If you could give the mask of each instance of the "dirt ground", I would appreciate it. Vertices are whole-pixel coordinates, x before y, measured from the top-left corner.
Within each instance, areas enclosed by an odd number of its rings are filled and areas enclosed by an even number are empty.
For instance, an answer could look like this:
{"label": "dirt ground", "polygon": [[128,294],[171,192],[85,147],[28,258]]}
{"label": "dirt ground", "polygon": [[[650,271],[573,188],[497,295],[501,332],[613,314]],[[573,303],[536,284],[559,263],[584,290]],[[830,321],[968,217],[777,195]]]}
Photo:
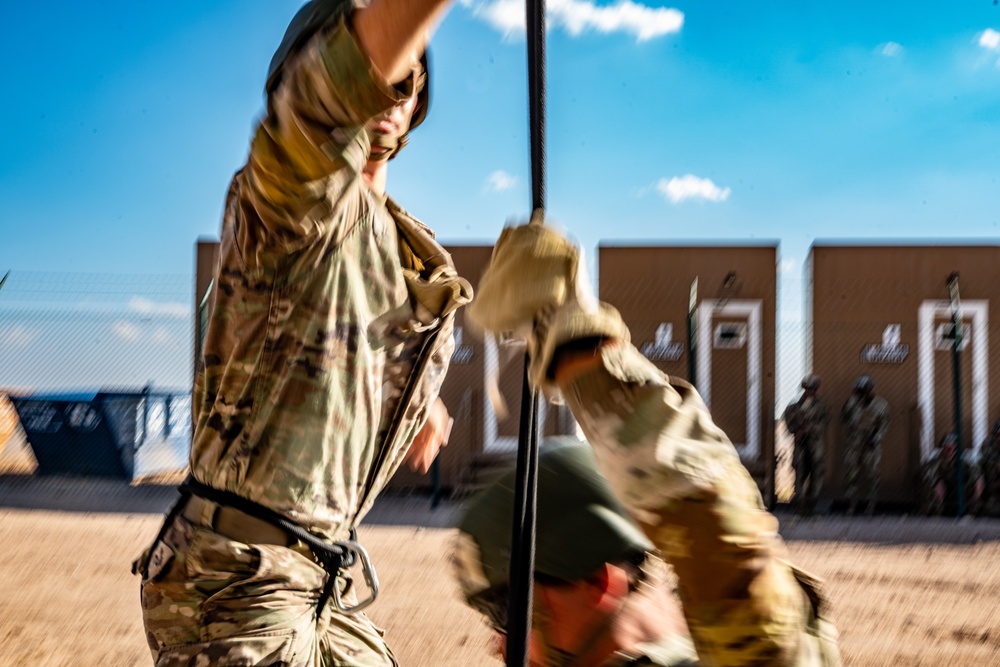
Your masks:
{"label": "dirt ground", "polygon": [[[151,665],[140,622],[137,581],[129,572],[129,563],[152,538],[175,492],[168,486],[0,475],[0,611],[0,665],[109,667]],[[841,645],[847,665],[1000,665],[1000,520],[963,520],[896,517],[799,519],[782,515],[782,530],[795,562],[826,578],[841,636]],[[403,666],[461,667],[502,664],[490,656],[491,638],[476,615],[461,605],[446,562],[451,520],[458,503],[447,502],[432,512],[424,496],[383,498],[360,531],[377,567],[384,591],[369,616],[388,631],[388,637]]]}

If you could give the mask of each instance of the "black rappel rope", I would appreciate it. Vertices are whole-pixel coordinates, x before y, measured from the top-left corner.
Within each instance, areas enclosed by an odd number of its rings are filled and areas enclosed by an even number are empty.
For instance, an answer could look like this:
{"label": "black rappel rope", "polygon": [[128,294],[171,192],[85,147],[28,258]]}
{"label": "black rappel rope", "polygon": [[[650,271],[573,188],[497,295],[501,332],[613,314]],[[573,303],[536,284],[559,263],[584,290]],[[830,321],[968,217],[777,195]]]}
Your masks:
{"label": "black rappel rope", "polygon": [[[514,503],[509,578],[510,586],[507,621],[506,667],[528,667],[535,548],[538,452],[538,397],[530,386],[528,378],[529,357],[526,353],[524,362]],[[526,19],[532,207],[533,212],[544,210],[545,120],[545,0],[526,0]]]}

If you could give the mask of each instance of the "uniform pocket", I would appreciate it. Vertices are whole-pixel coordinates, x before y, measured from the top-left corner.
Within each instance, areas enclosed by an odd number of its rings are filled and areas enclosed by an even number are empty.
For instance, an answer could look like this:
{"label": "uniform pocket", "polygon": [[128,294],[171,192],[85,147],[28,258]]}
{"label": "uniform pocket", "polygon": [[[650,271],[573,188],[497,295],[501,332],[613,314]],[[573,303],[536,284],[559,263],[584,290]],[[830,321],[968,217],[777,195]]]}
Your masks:
{"label": "uniform pocket", "polygon": [[292,549],[268,545],[251,545],[214,539],[196,551],[197,560],[188,567],[197,567],[192,579],[199,592],[205,596],[200,605],[201,625],[200,641],[213,641],[236,636],[255,636],[259,633],[276,633],[291,629],[301,629],[314,622],[316,604],[325,574],[320,567]]}
{"label": "uniform pocket", "polygon": [[235,588],[257,576],[265,564],[261,551],[256,546],[230,540],[211,531],[196,528],[192,540],[185,564],[187,577],[194,589],[203,597],[202,604],[209,605],[230,596]]}
{"label": "uniform pocket", "polygon": [[203,663],[215,667],[245,667],[250,664],[256,667],[305,667],[310,664],[310,655],[295,656],[296,633],[293,629],[281,632],[267,633],[251,636],[231,637],[200,643],[173,647],[161,652],[156,662],[156,667],[186,667]]}

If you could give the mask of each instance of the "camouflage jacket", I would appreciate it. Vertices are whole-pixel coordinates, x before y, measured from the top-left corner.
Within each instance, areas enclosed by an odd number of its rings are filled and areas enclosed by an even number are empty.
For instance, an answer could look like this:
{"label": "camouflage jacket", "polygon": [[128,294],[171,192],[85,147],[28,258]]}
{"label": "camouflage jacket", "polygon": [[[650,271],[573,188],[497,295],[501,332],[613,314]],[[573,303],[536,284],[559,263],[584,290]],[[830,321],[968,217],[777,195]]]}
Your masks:
{"label": "camouflage jacket", "polygon": [[842,420],[847,430],[849,442],[856,444],[869,443],[873,445],[880,445],[890,425],[889,406],[885,400],[878,396],[873,397],[872,401],[865,407],[853,394],[846,402],[842,410]]}
{"label": "camouflage jacket", "polygon": [[783,414],[787,429],[793,436],[797,444],[816,442],[822,442],[829,419],[829,410],[826,402],[817,397],[812,397],[789,404]]}
{"label": "camouflage jacket", "polygon": [[1000,444],[993,443],[989,438],[983,444],[980,453],[980,465],[984,479],[988,488],[1000,490]]}
{"label": "camouflage jacket", "polygon": [[[776,518],[765,510],[759,490],[725,433],[716,425],[697,391],[686,382],[666,376],[629,344],[603,349],[601,365],[561,386],[565,399],[593,448],[598,466],[615,492],[678,575],[678,593],[697,654],[706,665],[794,664],[803,667],[815,664],[840,664],[835,658],[823,663],[789,655],[815,649],[818,655],[835,655],[835,631],[830,631],[819,581],[789,565]],[[823,647],[814,645],[823,636]],[[806,608],[806,596],[814,603]]]}
{"label": "camouflage jacket", "polygon": [[[957,480],[957,456],[944,457],[939,450],[935,455],[923,464],[923,482],[926,489],[931,491],[938,482],[944,482],[950,498],[953,493]],[[962,469],[967,491],[971,494],[973,481],[979,477],[978,466],[969,462],[966,452],[962,462]]]}
{"label": "camouflage jacket", "polygon": [[453,311],[472,297],[468,283],[457,276],[449,255],[434,241],[431,231],[390,200],[373,192],[361,178],[371,146],[363,124],[410,95],[379,80],[344,22],[316,34],[284,67],[281,83],[268,100],[267,114],[255,130],[247,163],[233,178],[225,208],[213,306],[194,394],[195,427],[191,456],[191,472],[199,481],[237,494],[275,510],[329,539],[340,539],[359,521],[402,459],[440,389],[453,346]]}

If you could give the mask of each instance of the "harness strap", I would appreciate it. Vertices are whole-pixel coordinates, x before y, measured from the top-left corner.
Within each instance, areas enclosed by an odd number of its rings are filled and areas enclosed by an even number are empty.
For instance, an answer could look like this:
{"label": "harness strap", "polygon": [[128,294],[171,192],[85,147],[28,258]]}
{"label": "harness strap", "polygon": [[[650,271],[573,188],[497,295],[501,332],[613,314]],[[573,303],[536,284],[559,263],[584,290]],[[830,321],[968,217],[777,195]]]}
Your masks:
{"label": "harness strap", "polygon": [[[377,596],[379,584],[373,568],[366,552],[357,541],[356,527],[351,526],[349,540],[330,543],[324,541],[297,523],[267,507],[231,492],[220,490],[202,483],[189,475],[178,488],[182,496],[169,515],[166,525],[179,514],[188,498],[193,495],[226,507],[231,507],[259,520],[269,523],[308,546],[328,576],[317,604],[317,619],[332,597],[339,612],[346,614],[356,613],[373,602]],[[342,593],[337,586],[339,572],[353,567],[360,559],[364,577],[371,593],[370,597],[360,603],[350,606],[344,603],[341,596],[349,590],[350,580],[347,587]],[[164,528],[158,536],[157,541],[163,538]]]}
{"label": "harness strap", "polygon": [[[339,570],[349,568],[357,563],[357,555],[351,550],[338,543],[327,543],[295,522],[269,508],[231,492],[220,490],[202,483],[189,476],[180,485],[181,492],[197,496],[224,506],[229,506],[277,527],[308,546],[327,572],[335,574]],[[350,540],[357,541],[357,531],[353,526],[350,530]]]}

